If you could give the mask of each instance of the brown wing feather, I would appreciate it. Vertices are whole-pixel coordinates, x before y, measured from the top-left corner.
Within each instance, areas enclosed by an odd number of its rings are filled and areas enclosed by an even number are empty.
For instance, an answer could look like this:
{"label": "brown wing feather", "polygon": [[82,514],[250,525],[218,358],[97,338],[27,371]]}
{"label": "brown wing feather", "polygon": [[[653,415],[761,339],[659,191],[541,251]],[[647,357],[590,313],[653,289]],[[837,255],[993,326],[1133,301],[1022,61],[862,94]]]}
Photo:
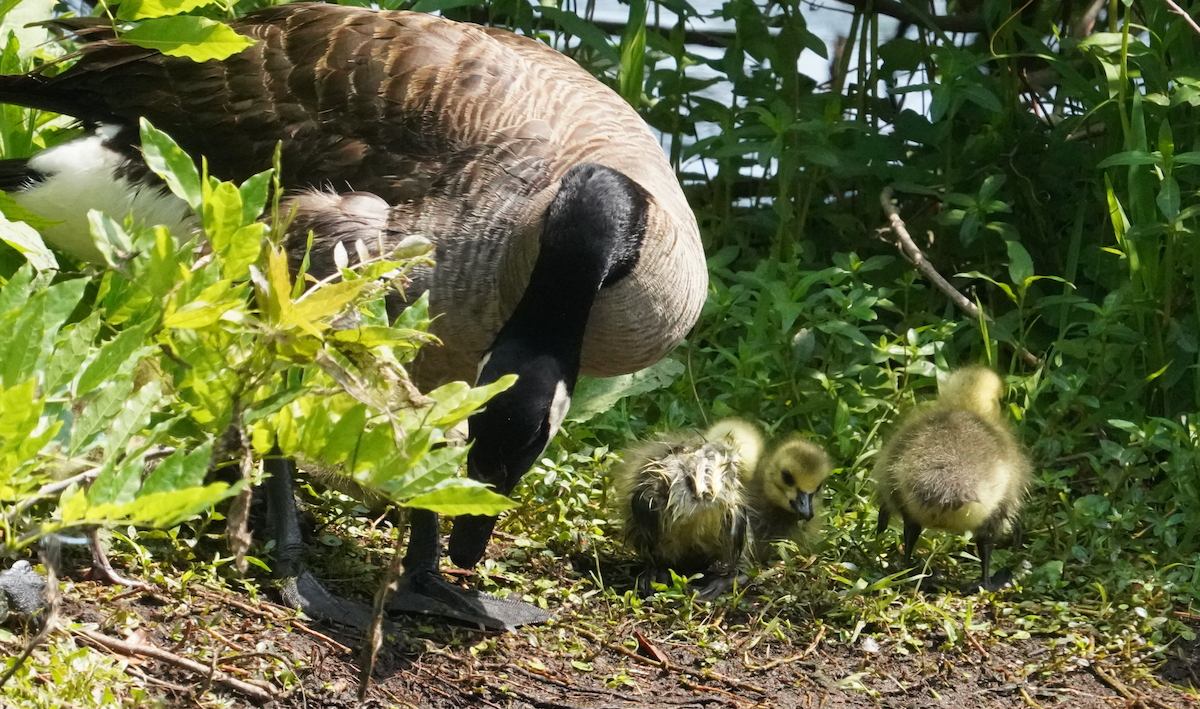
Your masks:
{"label": "brown wing feather", "polygon": [[[680,340],[699,314],[708,281],[696,223],[659,145],[638,114],[617,95],[570,60],[542,44],[508,33],[412,12],[383,12],[345,6],[297,3],[265,9],[229,23],[237,32],[261,40],[253,47],[223,61],[197,63],[124,44],[97,28],[89,31],[80,61],[57,77],[37,77],[36,92],[26,83],[21,90],[58,110],[91,120],[134,124],[142,115],[174,137],[189,154],[207,156],[213,175],[241,180],[269,166],[277,141],[284,141],[283,180],[291,187],[375,193],[391,205],[388,239],[419,233],[436,242],[439,267],[419,277],[417,287],[430,287],[433,311],[446,314],[434,326],[448,347],[419,364],[418,374],[428,383],[473,376],[476,362],[522,294],[536,254],[542,214],[564,173],[579,162],[594,162],[619,170],[640,184],[653,198],[639,264],[628,277],[603,291],[591,313],[583,356],[583,372],[605,376],[633,371],[656,361]],[[20,93],[0,80],[0,100]]]}

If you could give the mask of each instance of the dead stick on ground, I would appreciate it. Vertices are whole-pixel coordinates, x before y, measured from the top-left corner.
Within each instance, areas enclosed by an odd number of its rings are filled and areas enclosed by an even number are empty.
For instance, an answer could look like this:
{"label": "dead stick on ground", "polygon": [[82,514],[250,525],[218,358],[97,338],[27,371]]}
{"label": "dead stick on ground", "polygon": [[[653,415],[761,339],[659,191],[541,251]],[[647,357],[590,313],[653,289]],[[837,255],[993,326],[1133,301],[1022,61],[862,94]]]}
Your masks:
{"label": "dead stick on ground", "polygon": [[[913,240],[898,212],[892,202],[893,192],[890,186],[884,188],[880,196],[881,204],[889,219],[890,230],[896,237],[895,242],[902,254],[930,281],[945,295],[961,309],[975,319],[982,317],[989,322],[993,322],[992,318],[983,312],[970,300],[961,293],[936,270]],[[1017,345],[1017,353],[1031,366],[1039,368],[1042,364],[1042,360],[1023,347]]]}
{"label": "dead stick on ground", "polygon": [[1019,687],[1019,692],[1026,704],[1034,709],[1044,709],[1041,705],[1034,700],[1024,687]]}
{"label": "dead stick on ground", "polygon": [[700,679],[712,679],[743,689],[766,695],[766,690],[760,687],[739,681],[711,670],[703,671],[694,670],[668,662],[660,662],[642,656],[622,646],[611,643],[603,639],[597,634],[580,627],[571,625],[562,626],[576,632],[612,650],[620,653],[640,663],[664,669],[677,674],[685,674]]}
{"label": "dead stick on ground", "polygon": [[809,656],[816,648],[824,637],[826,630],[826,626],[821,625],[813,641],[803,652],[786,657],[773,660],[762,665],[753,665],[748,663],[744,663],[747,670],[756,672],[769,670],[778,666],[802,660]]}
{"label": "dead stick on ground", "polygon": [[208,678],[212,681],[230,688],[250,698],[257,703],[266,703],[276,699],[274,695],[257,686],[230,676],[220,671],[214,671],[202,664],[154,646],[140,643],[131,643],[97,632],[84,629],[72,630],[72,632],[107,648],[131,656],[144,656],[153,658]]}
{"label": "dead stick on ground", "polygon": [[973,647],[979,652],[985,662],[990,660],[990,655],[982,646],[969,630],[969,629],[964,621],[964,634]]}

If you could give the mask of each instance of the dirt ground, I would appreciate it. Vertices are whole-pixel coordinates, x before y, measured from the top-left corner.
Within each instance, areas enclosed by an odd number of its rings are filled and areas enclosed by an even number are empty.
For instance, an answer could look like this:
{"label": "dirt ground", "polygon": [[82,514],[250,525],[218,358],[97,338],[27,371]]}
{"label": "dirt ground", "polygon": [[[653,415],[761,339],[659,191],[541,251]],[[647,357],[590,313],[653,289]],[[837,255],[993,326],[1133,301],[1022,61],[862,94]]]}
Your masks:
{"label": "dirt ground", "polygon": [[[748,637],[731,635],[714,662],[714,647],[701,648],[672,633],[638,626],[631,621],[589,630],[586,605],[562,611],[550,625],[508,633],[487,633],[461,627],[450,628],[422,619],[401,619],[380,654],[367,707],[501,707],[525,709],[660,707],[953,707],[960,709],[1007,706],[1092,708],[1197,706],[1196,696],[1174,688],[1200,685],[1200,642],[1177,643],[1159,666],[1131,670],[1128,660],[1086,661],[1057,639],[1036,637],[1009,644],[980,645],[971,637],[961,651],[942,652],[932,647],[903,654],[897,646],[863,637],[858,643],[838,641],[819,631],[805,647],[777,643],[749,648]],[[292,612],[264,601],[194,586],[188,599],[110,589],[83,582],[67,585],[63,617],[107,635],[157,647],[180,657],[208,656],[207,666],[256,684],[272,698],[269,706],[302,709],[357,706],[358,637],[296,620]],[[142,657],[132,664],[135,679],[171,707],[261,705],[223,682],[207,680],[169,660]],[[98,647],[76,630],[77,642]],[[280,682],[280,676],[294,673],[298,681]],[[112,626],[138,627],[131,635]]]}

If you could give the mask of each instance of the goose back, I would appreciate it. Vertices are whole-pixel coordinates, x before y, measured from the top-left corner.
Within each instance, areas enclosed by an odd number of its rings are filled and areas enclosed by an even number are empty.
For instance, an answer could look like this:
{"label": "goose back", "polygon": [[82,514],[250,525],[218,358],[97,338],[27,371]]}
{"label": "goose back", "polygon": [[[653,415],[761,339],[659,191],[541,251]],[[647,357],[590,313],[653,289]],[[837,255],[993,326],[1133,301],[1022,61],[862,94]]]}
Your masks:
{"label": "goose back", "polygon": [[[603,288],[590,314],[581,362],[584,375],[609,376],[635,371],[660,359],[681,339],[697,318],[706,293],[707,275],[697,225],[662,150],[640,116],[616,94],[559,52],[517,35],[417,13],[377,11],[347,6],[299,3],[270,8],[231,22],[235,31],[258,40],[256,45],[223,61],[195,62],[124,44],[104,29],[77,23],[85,43],[80,61],[57,77],[19,77],[25,84],[0,84],[0,100],[23,91],[25,104],[65,112],[93,122],[126,126],[123,139],[132,145],[139,116],[171,134],[189,154],[207,156],[212,174],[241,180],[269,166],[277,141],[283,140],[283,180],[289,189],[376,195],[387,210],[366,209],[377,244],[370,250],[383,250],[412,234],[434,242],[436,267],[415,273],[411,294],[430,289],[435,332],[447,346],[418,360],[415,373],[424,387],[474,376],[477,362],[521,297],[537,256],[544,213],[563,175],[573,166],[588,161],[618,170],[639,184],[651,196],[647,226],[637,264],[625,277]],[[302,225],[314,223],[302,213],[329,197],[302,193],[295,198]]]}

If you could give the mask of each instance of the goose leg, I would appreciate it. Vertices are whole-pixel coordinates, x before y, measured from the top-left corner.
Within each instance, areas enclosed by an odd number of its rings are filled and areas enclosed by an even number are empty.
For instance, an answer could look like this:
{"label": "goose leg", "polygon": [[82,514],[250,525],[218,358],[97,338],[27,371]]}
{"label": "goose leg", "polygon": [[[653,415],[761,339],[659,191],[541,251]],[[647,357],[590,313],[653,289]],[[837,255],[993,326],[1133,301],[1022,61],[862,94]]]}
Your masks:
{"label": "goose leg", "polygon": [[364,605],[334,596],[306,569],[303,562],[304,546],[293,489],[292,463],[277,453],[264,460],[264,469],[270,474],[262,486],[267,501],[269,522],[276,545],[273,572],[280,581],[280,593],[285,604],[302,610],[310,617],[356,628],[366,627],[371,617],[369,609]]}
{"label": "goose leg", "polygon": [[438,615],[482,626],[491,630],[511,630],[521,625],[545,622],[551,617],[548,612],[529,604],[463,588],[448,582],[439,571],[441,545],[437,514],[430,511],[413,509],[411,513],[409,542],[404,561],[404,571],[396,591],[388,605],[388,611]]}
{"label": "goose leg", "polygon": [[923,530],[922,526],[917,522],[905,517],[903,529],[903,543],[905,558],[905,566],[911,566],[913,556],[917,542]]}

